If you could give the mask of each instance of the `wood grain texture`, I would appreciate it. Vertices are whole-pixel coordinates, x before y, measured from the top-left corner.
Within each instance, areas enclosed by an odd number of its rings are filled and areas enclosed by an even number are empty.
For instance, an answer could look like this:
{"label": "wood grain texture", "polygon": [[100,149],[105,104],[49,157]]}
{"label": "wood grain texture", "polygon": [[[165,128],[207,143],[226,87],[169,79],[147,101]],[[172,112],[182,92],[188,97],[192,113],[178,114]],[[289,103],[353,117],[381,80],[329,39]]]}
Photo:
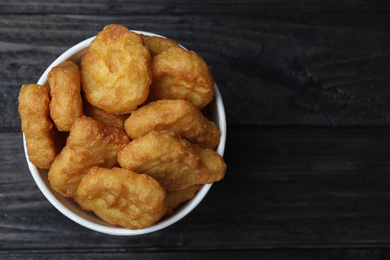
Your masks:
{"label": "wood grain texture", "polygon": [[[35,253],[19,253],[7,254],[7,260],[22,259],[27,258],[44,260],[49,259],[56,259],[60,260],[67,259],[110,259],[142,259],[146,260],[153,259],[169,259],[174,260],[178,259],[182,260],[193,259],[224,259],[228,260],[251,259],[273,260],[288,259],[292,260],[305,259],[310,260],[314,259],[319,260],[335,260],[378,259],[387,259],[390,254],[389,250],[367,249],[363,249],[353,250],[349,249],[317,250],[297,250],[289,249],[287,250],[236,250],[220,252],[221,251],[182,252],[116,252],[114,253],[107,251],[95,253],[72,253],[60,251],[55,252]],[[2,258],[0,253],[0,259]]]}
{"label": "wood grain texture", "polygon": [[94,232],[82,227],[68,219],[52,207],[39,191],[32,179],[25,163],[21,145],[21,133],[1,133],[2,163],[6,169],[0,178],[0,250],[10,252],[27,251],[33,248],[37,252],[61,250],[90,252],[106,250],[118,252],[124,248],[129,251],[192,251],[259,250],[283,248],[325,249],[337,244],[347,249],[349,245],[378,246],[388,248],[390,244],[390,210],[388,206],[390,199],[388,189],[390,161],[385,158],[390,142],[388,129],[329,129],[307,128],[282,129],[253,127],[253,128],[232,127],[229,132],[225,160],[229,167],[225,178],[214,185],[202,203],[184,219],[164,230],[146,235],[131,237],[115,237]]}
{"label": "wood grain texture", "polygon": [[[161,1],[88,0],[82,1],[0,0],[0,259],[205,259],[388,259],[390,250],[390,174],[389,148],[390,144],[390,4],[386,1],[351,0],[341,1],[304,0],[186,1]],[[116,237],[91,231],[71,221],[55,209],[40,192],[29,172],[24,156],[17,98],[21,84],[35,83],[50,63],[70,47],[96,34],[106,25],[112,23],[124,24],[128,29],[149,31],[172,38],[202,56],[210,66],[223,98],[228,122],[228,135],[225,156],[228,169],[225,179],[214,185],[200,205],[181,221],[161,231],[134,237]]]}
{"label": "wood grain texture", "polygon": [[390,126],[390,90],[386,87],[389,81],[390,53],[388,46],[390,46],[390,15],[368,7],[361,12],[351,9],[350,13],[328,13],[329,11],[319,14],[298,9],[294,12],[270,12],[264,15],[235,13],[229,14],[206,14],[201,16],[197,14],[174,15],[140,14],[129,15],[121,14],[113,16],[108,14],[96,15],[66,15],[40,14],[34,15],[16,14],[5,14],[0,16],[0,58],[4,61],[0,73],[0,104],[2,112],[0,118],[0,129],[9,130],[17,130],[20,124],[17,111],[17,95],[21,84],[36,82],[47,66],[64,51],[75,44],[97,33],[108,23],[121,23],[131,29],[150,31],[175,39],[188,48],[196,51],[209,63],[224,99],[229,125],[296,125],[341,126]]}
{"label": "wood grain texture", "polygon": [[314,13],[318,14],[327,13],[374,13],[388,11],[390,10],[390,5],[384,1],[350,0],[341,2],[333,0],[324,2],[320,0],[305,0],[297,2],[293,2],[286,0],[260,0],[262,1],[250,0],[239,1],[231,0],[216,0],[204,1],[200,0],[184,1],[169,1],[153,0],[149,1],[103,0],[97,0],[93,1],[89,0],[80,1],[74,0],[63,1],[55,0],[47,2],[41,1],[35,1],[17,0],[11,1],[0,0],[0,13],[31,14],[43,13],[58,14],[63,14],[67,13],[74,14],[87,14],[94,13],[117,14],[129,13],[130,14],[183,14],[194,13],[198,14],[253,13],[261,14],[278,13]]}

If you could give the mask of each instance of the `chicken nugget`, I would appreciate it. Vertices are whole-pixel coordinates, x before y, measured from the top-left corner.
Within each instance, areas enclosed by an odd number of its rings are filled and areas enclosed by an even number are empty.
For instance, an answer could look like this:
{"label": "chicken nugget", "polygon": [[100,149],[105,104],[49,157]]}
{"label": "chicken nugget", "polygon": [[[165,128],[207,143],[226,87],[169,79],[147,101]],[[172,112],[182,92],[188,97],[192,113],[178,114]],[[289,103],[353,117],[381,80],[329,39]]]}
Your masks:
{"label": "chicken nugget", "polygon": [[152,36],[140,34],[143,39],[145,45],[149,47],[150,52],[152,56],[154,56],[166,50],[171,47],[180,47],[178,43],[172,39],[156,36]]}
{"label": "chicken nugget", "polygon": [[199,184],[188,187],[188,188],[185,189],[171,192],[168,192],[167,195],[168,208],[166,214],[167,215],[168,215],[172,214],[175,209],[182,203],[193,198],[198,190],[202,188],[203,185]]}
{"label": "chicken nugget", "polygon": [[154,130],[170,130],[191,142],[200,145],[205,148],[214,148],[219,144],[220,140],[221,134],[214,122],[208,120],[196,106],[185,100],[157,100],[141,107],[132,113],[130,117],[125,122],[125,129],[128,136],[132,139],[142,136]]}
{"label": "chicken nugget", "polygon": [[116,114],[110,113],[104,110],[97,107],[92,106],[88,101],[84,99],[83,106],[84,113],[85,115],[94,119],[100,122],[102,122],[108,124],[113,125],[122,129],[124,129],[124,124],[125,120],[129,117],[129,114]]}
{"label": "chicken nugget", "polygon": [[83,108],[81,94],[80,95],[81,87],[81,77],[78,65],[71,61],[64,61],[51,69],[51,70],[48,74],[48,83],[49,81],[51,99],[50,104],[50,115],[56,126],[59,131],[70,131],[72,125],[75,120],[83,115]]}
{"label": "chicken nugget", "polygon": [[148,48],[144,45],[141,36],[135,33],[130,31],[124,26],[115,24],[105,26],[104,28],[91,43],[88,52],[81,58],[82,86],[86,98],[93,106],[98,107],[112,113],[122,114],[129,113],[146,100],[149,92],[149,87],[152,81],[151,66],[151,55]]}
{"label": "chicken nugget", "polygon": [[66,197],[73,197],[76,193],[77,188],[81,180],[93,166],[98,166],[110,168],[117,165],[117,153],[128,144],[130,140],[122,129],[96,121],[88,117],[84,116],[75,120],[71,130],[66,145],[54,161],[48,173],[49,180],[52,188],[61,194]]}
{"label": "chicken nugget", "polygon": [[195,105],[200,109],[204,108],[206,105],[212,101],[214,93],[214,81],[209,67],[205,61],[200,56],[194,52],[185,50],[179,47],[171,47],[153,57],[152,67],[153,81],[150,87],[149,101],[153,101],[161,99],[184,99],[189,101]]}
{"label": "chicken nugget", "polygon": [[61,141],[54,127],[49,115],[49,106],[50,98],[49,94],[50,90],[49,87],[35,84],[30,84],[26,85],[23,85],[20,90],[18,99],[19,103],[18,110],[20,115],[22,130],[25,136],[27,151],[30,162],[39,168],[46,169],[50,167],[61,147]]}
{"label": "chicken nugget", "polygon": [[165,189],[155,180],[149,176],[144,174],[139,174],[129,170],[118,168],[107,169],[94,166],[82,180],[77,190],[77,195],[75,199],[83,209],[92,211],[102,219],[112,224],[122,226],[129,229],[141,229],[152,225],[160,219],[165,213],[167,208],[166,195]]}
{"label": "chicken nugget", "polygon": [[226,169],[226,165],[222,157],[215,151],[211,149],[204,149],[197,145],[193,144],[177,135],[173,132],[168,130],[162,131],[153,131],[142,137],[136,139],[131,142],[122,150],[118,154],[118,162],[124,168],[149,175],[157,180],[168,192],[181,190],[193,185],[211,183],[221,180],[224,176]]}

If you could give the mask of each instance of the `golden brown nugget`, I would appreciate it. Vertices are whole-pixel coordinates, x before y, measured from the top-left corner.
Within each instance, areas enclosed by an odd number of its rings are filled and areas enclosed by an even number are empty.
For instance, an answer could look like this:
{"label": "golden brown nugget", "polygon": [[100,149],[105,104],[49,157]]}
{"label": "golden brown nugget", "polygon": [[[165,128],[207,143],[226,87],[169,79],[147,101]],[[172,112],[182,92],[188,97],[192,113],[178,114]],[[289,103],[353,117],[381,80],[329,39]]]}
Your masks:
{"label": "golden brown nugget", "polygon": [[82,78],[82,87],[85,93],[85,97],[93,106],[98,107],[112,113],[122,114],[129,113],[146,100],[149,92],[149,87],[152,81],[151,66],[151,55],[148,48],[144,45],[141,36],[135,33],[130,31],[124,26],[113,24],[105,27],[91,43],[88,52],[81,58]]}
{"label": "golden brown nugget", "polygon": [[82,208],[93,212],[102,219],[112,224],[121,226],[130,229],[141,229],[152,225],[160,219],[165,214],[167,207],[165,189],[155,180],[149,176],[144,174],[139,174],[129,170],[118,168],[107,169],[94,166],[82,180],[77,190],[77,195],[75,198]]}
{"label": "golden brown nugget", "polygon": [[145,45],[149,47],[150,52],[152,56],[154,56],[166,50],[171,47],[180,47],[178,43],[175,41],[171,39],[157,36],[152,36],[140,34],[143,39]]}
{"label": "golden brown nugget", "polygon": [[49,87],[35,84],[28,84],[21,87],[18,98],[19,102],[18,110],[20,115],[22,130],[25,136],[27,151],[30,162],[39,168],[48,169],[51,165],[56,156],[59,151],[61,143],[60,139],[55,130],[49,114],[50,91]]}
{"label": "golden brown nugget", "polygon": [[50,93],[51,97],[50,106],[50,115],[56,126],[59,131],[70,131],[72,125],[75,120],[83,115],[83,107],[81,95],[81,77],[78,65],[71,61],[65,61],[52,68],[48,75],[48,80],[50,87]]}
{"label": "golden brown nugget", "polygon": [[198,190],[202,188],[203,185],[197,184],[199,185],[194,185],[182,190],[170,192],[167,193],[167,197],[168,207],[166,214],[167,215],[168,215],[172,214],[175,209],[182,203],[193,198]]}
{"label": "golden brown nugget", "polygon": [[118,162],[124,168],[140,173],[148,174],[155,179],[169,192],[181,190],[193,185],[211,183],[221,180],[224,176],[226,169],[226,165],[222,157],[215,151],[211,149],[204,149],[197,145],[191,144],[188,140],[182,139],[172,131],[165,130],[163,131],[153,131],[142,137],[136,139],[131,142],[122,150],[118,154]]}
{"label": "golden brown nugget", "polygon": [[212,101],[214,93],[214,81],[209,67],[205,61],[198,55],[194,52],[185,50],[179,47],[171,47],[155,56],[154,56],[152,64],[153,81],[150,87],[149,101],[153,101],[161,99],[184,99],[189,101],[195,105],[200,109],[204,108],[206,105]]}
{"label": "golden brown nugget", "polygon": [[61,194],[66,197],[73,197],[76,193],[77,188],[81,180],[92,167],[97,166],[110,168],[117,165],[117,153],[128,144],[130,140],[122,129],[109,125],[101,123],[89,117],[84,116],[75,120],[71,130],[66,145],[54,161],[48,173],[49,180],[52,188]]}
{"label": "golden brown nugget", "polygon": [[102,109],[95,107],[90,104],[84,98],[83,107],[84,113],[85,115],[94,119],[100,122],[102,122],[108,124],[113,125],[122,129],[124,129],[124,124],[125,120],[129,117],[129,114],[116,114],[110,113]]}
{"label": "golden brown nugget", "polygon": [[144,135],[154,130],[170,130],[182,137],[193,143],[198,144],[205,148],[214,148],[219,144],[220,140],[221,134],[214,122],[208,120],[196,106],[185,100],[158,100],[160,101],[155,101],[141,107],[132,113],[130,117],[125,122],[125,128],[126,132],[131,139],[135,139]]}

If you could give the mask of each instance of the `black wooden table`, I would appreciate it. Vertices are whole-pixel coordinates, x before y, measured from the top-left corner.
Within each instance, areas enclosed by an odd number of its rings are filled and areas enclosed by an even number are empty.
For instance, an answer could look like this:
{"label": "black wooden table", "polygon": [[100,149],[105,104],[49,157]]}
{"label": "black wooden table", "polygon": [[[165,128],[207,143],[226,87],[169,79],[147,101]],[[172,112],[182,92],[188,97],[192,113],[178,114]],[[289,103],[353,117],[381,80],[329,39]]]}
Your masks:
{"label": "black wooden table", "polygon": [[[131,257],[144,259],[261,259],[390,259],[390,6],[388,1],[259,0],[237,1],[147,1],[93,0],[46,1],[0,0],[0,259],[105,259],[109,258],[124,259]],[[169,37],[200,54],[209,64],[222,95],[227,115],[228,131],[225,158],[228,168],[225,179],[215,184],[200,205],[185,218],[166,229],[145,235],[130,237],[116,237],[88,230],[65,217],[48,202],[34,183],[26,164],[17,109],[18,90],[22,84],[35,83],[50,63],[69,47],[94,35],[106,25],[113,23],[123,24],[130,29],[148,31]]]}

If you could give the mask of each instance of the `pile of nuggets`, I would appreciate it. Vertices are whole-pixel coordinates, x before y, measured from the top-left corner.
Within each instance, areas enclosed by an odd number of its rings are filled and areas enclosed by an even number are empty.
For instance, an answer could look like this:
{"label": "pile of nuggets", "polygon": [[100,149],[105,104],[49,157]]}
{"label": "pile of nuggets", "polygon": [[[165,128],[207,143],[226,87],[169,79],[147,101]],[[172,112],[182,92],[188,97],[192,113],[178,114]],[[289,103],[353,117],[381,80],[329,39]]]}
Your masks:
{"label": "pile of nuggets", "polygon": [[81,59],[80,66],[72,61],[65,61],[52,68],[48,75],[48,86],[34,84],[22,85],[19,95],[19,111],[29,159],[37,168],[48,169],[48,178],[53,189],[65,197],[72,198],[85,210],[92,211],[104,221],[130,229],[141,229],[152,225],[166,215],[172,214],[180,204],[192,198],[203,185],[221,180],[225,176],[226,165],[222,157],[214,150],[220,141],[221,134],[215,124],[204,116],[202,109],[212,101],[214,93],[214,81],[209,67],[203,59],[194,52],[181,48],[178,43],[171,39],[134,33],[121,25],[113,24],[105,27],[91,43],[88,51]]}

